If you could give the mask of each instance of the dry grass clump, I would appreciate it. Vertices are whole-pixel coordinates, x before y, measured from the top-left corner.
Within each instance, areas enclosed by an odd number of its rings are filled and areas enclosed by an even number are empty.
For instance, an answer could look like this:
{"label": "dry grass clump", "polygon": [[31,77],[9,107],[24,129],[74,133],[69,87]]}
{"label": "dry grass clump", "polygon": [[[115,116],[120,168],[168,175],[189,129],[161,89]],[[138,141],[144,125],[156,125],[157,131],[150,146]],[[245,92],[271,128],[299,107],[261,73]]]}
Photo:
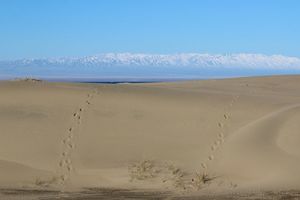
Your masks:
{"label": "dry grass clump", "polygon": [[129,172],[131,181],[136,180],[143,180],[150,179],[156,177],[159,172],[158,168],[155,166],[155,162],[151,160],[143,160],[143,161],[132,164],[129,168]]}
{"label": "dry grass clump", "polygon": [[60,181],[58,177],[54,176],[49,179],[43,180],[40,178],[36,178],[35,183],[36,186],[43,187],[49,187],[57,185],[59,182]]}
{"label": "dry grass clump", "polygon": [[169,175],[169,179],[164,181],[171,181],[174,187],[178,189],[183,189],[185,190],[187,186],[186,181],[186,177],[189,175],[181,169],[173,165],[168,165],[167,168]]}
{"label": "dry grass clump", "polygon": [[196,190],[200,190],[201,189],[205,186],[207,185],[217,177],[212,177],[210,176],[206,173],[196,173],[195,177],[191,179],[191,184]]}
{"label": "dry grass clump", "polygon": [[133,164],[128,168],[129,170],[130,182],[135,180],[139,181],[143,180],[143,181],[151,179],[155,179],[164,183],[166,183],[166,187],[170,186],[176,189],[181,190],[188,190],[190,191],[203,189],[206,186],[210,184],[213,180],[217,178],[211,176],[206,173],[195,173],[195,175],[184,170],[172,164],[166,164],[154,162],[153,160],[144,160]]}

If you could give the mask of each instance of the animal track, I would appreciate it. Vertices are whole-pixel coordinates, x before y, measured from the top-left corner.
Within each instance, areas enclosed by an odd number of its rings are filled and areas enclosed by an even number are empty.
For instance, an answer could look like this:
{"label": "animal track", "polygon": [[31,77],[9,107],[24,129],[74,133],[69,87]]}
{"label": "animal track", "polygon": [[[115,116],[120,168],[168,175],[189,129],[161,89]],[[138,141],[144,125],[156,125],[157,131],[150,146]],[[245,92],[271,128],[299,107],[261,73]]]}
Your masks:
{"label": "animal track", "polygon": [[97,89],[94,89],[92,92],[87,94],[87,98],[83,101],[85,102],[83,106],[78,109],[77,111],[72,114],[72,121],[71,126],[67,129],[67,133],[65,137],[62,140],[63,147],[62,148],[61,159],[59,160],[58,167],[59,167],[58,172],[59,182],[63,190],[63,188],[68,180],[70,180],[71,176],[71,172],[74,171],[74,167],[72,163],[72,154],[76,146],[75,143],[74,138],[76,130],[78,134],[79,125],[83,122],[82,121],[83,111],[87,110],[88,105],[91,105],[91,101],[93,98],[93,94],[98,94]]}

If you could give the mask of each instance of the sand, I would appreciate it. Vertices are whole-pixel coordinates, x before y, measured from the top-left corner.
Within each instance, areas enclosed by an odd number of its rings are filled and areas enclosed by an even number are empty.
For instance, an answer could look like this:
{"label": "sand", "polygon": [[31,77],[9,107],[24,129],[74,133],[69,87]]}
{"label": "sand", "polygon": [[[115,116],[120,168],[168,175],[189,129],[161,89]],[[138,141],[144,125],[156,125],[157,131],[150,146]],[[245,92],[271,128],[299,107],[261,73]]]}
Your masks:
{"label": "sand", "polygon": [[[74,195],[71,199],[75,199],[76,192],[88,189],[94,195],[95,191],[105,199],[102,194],[111,195],[111,190],[124,197],[132,195],[144,200],[158,195],[161,199],[175,197],[186,199],[210,194],[216,197],[231,194],[259,194],[264,191],[273,191],[269,195],[279,195],[279,191],[289,191],[298,197],[300,186],[300,76],[273,76],[212,80],[206,80],[166,83],[110,84],[60,83],[53,83],[37,81],[0,81],[0,196],[23,199],[37,197],[63,194]],[[103,188],[111,188],[107,194]]]}

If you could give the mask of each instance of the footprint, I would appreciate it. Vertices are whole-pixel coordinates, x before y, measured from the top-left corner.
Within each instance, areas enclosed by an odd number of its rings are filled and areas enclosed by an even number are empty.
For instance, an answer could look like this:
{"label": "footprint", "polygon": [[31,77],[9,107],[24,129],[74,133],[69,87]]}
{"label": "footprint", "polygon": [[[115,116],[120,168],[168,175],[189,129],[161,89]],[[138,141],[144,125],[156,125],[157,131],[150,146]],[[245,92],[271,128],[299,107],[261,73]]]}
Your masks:
{"label": "footprint", "polygon": [[72,166],[69,166],[68,164],[67,169],[69,172],[72,171]]}
{"label": "footprint", "polygon": [[67,176],[66,175],[62,175],[61,178],[62,181],[66,181],[67,180]]}
{"label": "footprint", "polygon": [[62,167],[63,167],[65,163],[64,160],[62,160],[59,162],[59,166]]}
{"label": "footprint", "polygon": [[219,144],[222,144],[224,142],[224,138],[219,138],[218,140]]}
{"label": "footprint", "polygon": [[66,159],[65,162],[66,163],[69,165],[71,164],[71,160],[70,159]]}
{"label": "footprint", "polygon": [[223,115],[224,119],[229,119],[229,115],[225,114]]}
{"label": "footprint", "polygon": [[63,152],[62,155],[63,157],[67,156],[67,152]]}
{"label": "footprint", "polygon": [[215,158],[213,157],[215,156],[211,155],[207,158],[211,161]]}
{"label": "footprint", "polygon": [[215,146],[219,146],[220,145],[220,141],[218,140],[217,140],[214,142]]}
{"label": "footprint", "polygon": [[218,135],[219,138],[224,138],[224,136],[223,132],[220,132]]}
{"label": "footprint", "polygon": [[201,163],[201,167],[205,169],[207,169],[207,165],[205,163]]}
{"label": "footprint", "polygon": [[220,122],[219,121],[218,126],[221,128],[223,128],[224,124]]}
{"label": "footprint", "polygon": [[211,148],[212,152],[213,151],[217,148],[216,145],[212,145]]}

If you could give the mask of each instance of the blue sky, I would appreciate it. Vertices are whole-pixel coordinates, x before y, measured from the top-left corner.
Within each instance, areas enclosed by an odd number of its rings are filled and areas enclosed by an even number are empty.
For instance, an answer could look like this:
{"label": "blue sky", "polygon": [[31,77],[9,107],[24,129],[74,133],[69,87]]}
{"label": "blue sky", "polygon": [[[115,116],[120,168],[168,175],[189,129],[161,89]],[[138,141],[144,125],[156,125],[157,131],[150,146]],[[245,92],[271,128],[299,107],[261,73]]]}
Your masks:
{"label": "blue sky", "polygon": [[239,53],[260,53],[268,55],[277,54],[300,57],[300,1],[296,0],[156,0],[27,0],[0,0],[0,59],[33,58],[71,56],[82,56],[110,52],[119,52],[171,54],[181,52],[192,52],[218,54]]}

